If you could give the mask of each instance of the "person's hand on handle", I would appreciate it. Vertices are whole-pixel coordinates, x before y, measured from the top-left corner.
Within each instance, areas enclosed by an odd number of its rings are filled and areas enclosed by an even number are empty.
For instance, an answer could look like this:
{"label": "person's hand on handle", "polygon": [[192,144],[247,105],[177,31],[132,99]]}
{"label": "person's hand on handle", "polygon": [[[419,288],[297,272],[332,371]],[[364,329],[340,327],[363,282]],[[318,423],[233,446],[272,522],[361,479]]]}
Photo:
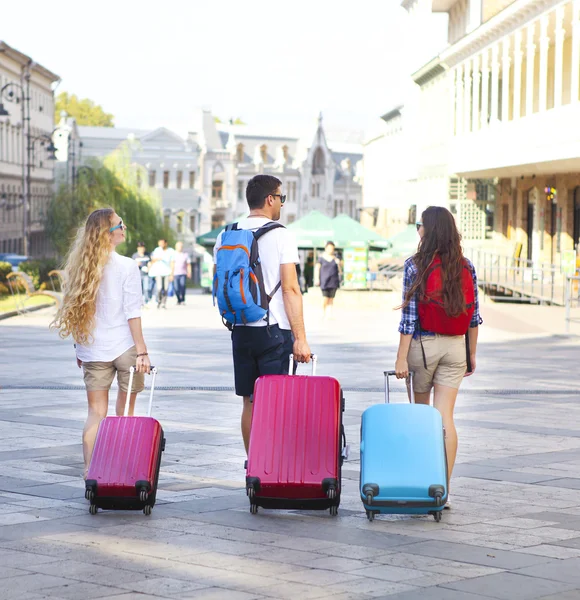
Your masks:
{"label": "person's hand on handle", "polygon": [[150,360],[148,355],[137,356],[136,365],[136,371],[140,373],[150,373],[151,365]]}
{"label": "person's hand on handle", "polygon": [[303,341],[299,340],[295,340],[293,346],[293,352],[294,360],[299,363],[309,363],[311,359],[311,351],[309,346],[306,340]]}
{"label": "person's hand on handle", "polygon": [[476,358],[475,354],[471,354],[470,357],[471,367],[471,371],[465,373],[464,377],[468,377],[472,375],[475,372],[476,368]]}
{"label": "person's hand on handle", "polygon": [[408,361],[406,359],[398,358],[396,361],[395,367],[396,379],[406,379],[409,375]]}
{"label": "person's hand on handle", "polygon": [[82,368],[82,361],[80,359],[76,358],[76,360],[78,368]]}

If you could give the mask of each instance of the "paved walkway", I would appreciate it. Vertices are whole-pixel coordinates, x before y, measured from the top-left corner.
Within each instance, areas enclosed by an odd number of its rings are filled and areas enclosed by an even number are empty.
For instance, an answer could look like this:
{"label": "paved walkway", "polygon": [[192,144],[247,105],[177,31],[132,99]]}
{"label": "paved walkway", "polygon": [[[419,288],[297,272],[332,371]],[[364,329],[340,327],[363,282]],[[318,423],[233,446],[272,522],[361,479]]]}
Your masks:
{"label": "paved walkway", "polygon": [[465,599],[580,599],[580,418],[578,372],[579,338],[552,334],[564,325],[556,308],[484,305],[478,372],[466,381],[456,410],[461,445],[453,485],[453,508],[439,524],[429,518],[380,517],[369,524],[357,494],[360,414],[369,405],[381,401],[382,370],[393,365],[397,342],[395,300],[389,293],[339,294],[335,321],[321,322],[317,291],[306,296],[306,315],[313,349],[320,357],[319,373],[337,376],[348,391],[345,423],[352,454],[343,471],[344,492],[338,519],[326,513],[264,510],[251,516],[244,490],[243,451],[239,431],[240,402],[229,392],[179,391],[170,386],[232,386],[228,333],[218,321],[208,296],[188,295],[188,306],[146,311],[144,322],[150,353],[160,372],[154,410],[168,436],[154,514],[101,512],[91,517],[83,495],[80,435],[87,405],[82,390],[36,389],[45,386],[82,386],[71,343],[46,330],[52,309],[0,322],[0,599],[83,598],[133,599],[174,598],[245,600],[261,598],[304,599],[314,598]]}

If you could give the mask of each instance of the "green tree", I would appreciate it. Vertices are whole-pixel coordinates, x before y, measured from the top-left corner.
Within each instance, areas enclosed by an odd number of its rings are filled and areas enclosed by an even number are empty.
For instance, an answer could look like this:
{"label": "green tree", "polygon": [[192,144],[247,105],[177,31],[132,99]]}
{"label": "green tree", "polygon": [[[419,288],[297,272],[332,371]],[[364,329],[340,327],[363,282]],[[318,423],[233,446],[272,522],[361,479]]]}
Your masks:
{"label": "green tree", "polygon": [[114,127],[113,121],[114,117],[111,113],[106,113],[100,105],[96,105],[92,100],[86,99],[80,99],[75,95],[70,95],[66,92],[63,92],[58,95],[55,105],[55,121],[57,124],[60,120],[60,114],[63,110],[70,116],[75,118],[78,125],[83,126],[93,126]]}
{"label": "green tree", "polygon": [[130,255],[134,252],[138,241],[143,241],[150,250],[156,247],[158,239],[165,238],[172,245],[175,240],[175,233],[164,225],[161,208],[161,199],[157,191],[144,184],[146,180],[146,169],[132,162],[130,144],[123,144],[120,148],[105,158],[102,163],[95,161],[80,171],[74,191],[70,185],[62,185],[49,207],[46,229],[56,249],[61,256],[65,256],[74,237],[76,230],[84,221],[90,212],[98,208],[111,207],[120,215],[127,226],[126,242],[118,247],[118,253]]}

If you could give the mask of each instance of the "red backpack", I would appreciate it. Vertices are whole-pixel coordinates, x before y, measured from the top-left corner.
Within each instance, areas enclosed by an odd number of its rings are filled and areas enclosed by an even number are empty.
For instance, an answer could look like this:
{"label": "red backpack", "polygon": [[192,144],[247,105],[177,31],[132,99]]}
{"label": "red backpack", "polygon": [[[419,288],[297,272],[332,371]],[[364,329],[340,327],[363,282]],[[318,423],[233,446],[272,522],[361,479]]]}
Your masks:
{"label": "red backpack", "polygon": [[421,330],[450,336],[463,335],[467,333],[475,308],[475,298],[473,278],[471,270],[466,260],[462,272],[462,285],[466,306],[466,310],[460,315],[456,317],[450,317],[444,310],[442,295],[442,282],[441,261],[439,257],[435,256],[427,275],[425,294],[419,301],[418,311]]}

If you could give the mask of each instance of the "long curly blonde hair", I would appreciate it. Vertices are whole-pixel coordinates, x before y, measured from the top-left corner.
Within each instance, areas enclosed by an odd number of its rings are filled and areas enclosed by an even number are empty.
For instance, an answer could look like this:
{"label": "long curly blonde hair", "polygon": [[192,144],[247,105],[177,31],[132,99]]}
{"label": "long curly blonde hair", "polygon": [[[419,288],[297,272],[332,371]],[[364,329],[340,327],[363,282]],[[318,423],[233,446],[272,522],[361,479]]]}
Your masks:
{"label": "long curly blonde hair", "polygon": [[50,329],[58,329],[60,338],[72,336],[75,342],[85,345],[92,343],[92,334],[95,324],[96,302],[104,267],[108,262],[111,250],[110,227],[114,210],[110,208],[94,210],[89,216],[84,226],[79,228],[74,242],[68,254],[65,266],[66,280],[63,302],[54,320],[50,325]]}

